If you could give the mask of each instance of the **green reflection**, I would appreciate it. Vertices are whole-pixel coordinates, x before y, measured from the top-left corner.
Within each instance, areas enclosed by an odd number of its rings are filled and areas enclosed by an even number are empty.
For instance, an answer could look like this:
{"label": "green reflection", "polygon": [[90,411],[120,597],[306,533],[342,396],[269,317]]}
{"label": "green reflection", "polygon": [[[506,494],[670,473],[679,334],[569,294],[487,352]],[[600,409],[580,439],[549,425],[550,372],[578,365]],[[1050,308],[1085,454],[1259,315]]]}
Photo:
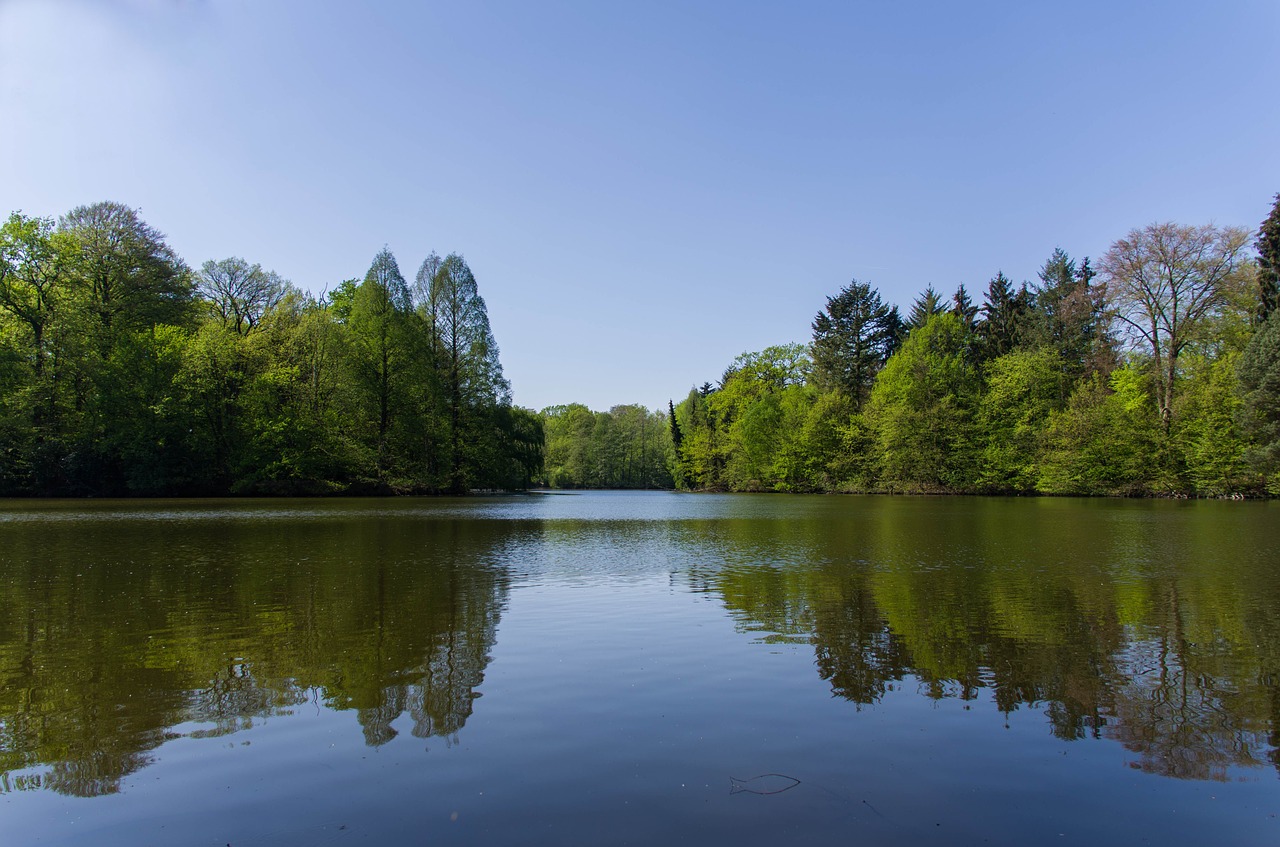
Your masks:
{"label": "green reflection", "polygon": [[811,640],[819,674],[836,694],[860,705],[875,703],[897,684],[915,685],[927,697],[975,700],[984,689],[998,710],[1041,709],[1053,734],[1059,738],[1107,737],[1133,751],[1133,768],[1177,778],[1227,779],[1229,766],[1280,765],[1280,574],[1273,555],[1279,541],[1273,504],[1195,504],[945,499],[849,498],[788,520],[715,522],[687,526],[685,543],[734,550],[733,558],[693,568],[692,581],[718,594],[744,630],[767,633],[763,639]]}
{"label": "green reflection", "polygon": [[383,745],[397,734],[391,723],[407,713],[415,736],[453,739],[467,721],[488,661],[509,581],[497,555],[522,529],[515,523],[410,519],[352,508],[317,518],[151,520],[98,514],[79,521],[12,522],[0,527],[4,552],[0,580],[0,791],[40,787],[88,797],[118,791],[122,778],[148,764],[152,749],[178,733],[198,737],[229,734],[313,700],[333,709],[355,710],[368,745]]}

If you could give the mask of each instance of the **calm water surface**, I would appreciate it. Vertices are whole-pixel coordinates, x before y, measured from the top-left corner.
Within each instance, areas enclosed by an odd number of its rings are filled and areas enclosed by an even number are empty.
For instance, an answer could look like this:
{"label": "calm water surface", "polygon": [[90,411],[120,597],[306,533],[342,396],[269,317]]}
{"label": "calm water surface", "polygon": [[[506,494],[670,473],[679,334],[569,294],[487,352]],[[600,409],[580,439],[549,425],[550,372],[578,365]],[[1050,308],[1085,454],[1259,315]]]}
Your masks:
{"label": "calm water surface", "polygon": [[19,502],[0,503],[0,839],[5,844],[734,844],[1280,844],[1280,504],[588,493],[458,500]]}

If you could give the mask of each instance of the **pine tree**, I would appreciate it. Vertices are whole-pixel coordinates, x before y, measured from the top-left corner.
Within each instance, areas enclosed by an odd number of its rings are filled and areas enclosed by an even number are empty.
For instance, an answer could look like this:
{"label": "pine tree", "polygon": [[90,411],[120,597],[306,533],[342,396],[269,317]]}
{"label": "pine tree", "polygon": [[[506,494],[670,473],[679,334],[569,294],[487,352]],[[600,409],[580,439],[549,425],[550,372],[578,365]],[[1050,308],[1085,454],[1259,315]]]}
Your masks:
{"label": "pine tree", "polygon": [[1280,308],[1280,193],[1278,193],[1269,216],[1260,226],[1255,243],[1259,255],[1258,262],[1258,300],[1255,313],[1256,322],[1260,324],[1266,320],[1271,313]]}
{"label": "pine tree", "polygon": [[979,309],[972,301],[963,283],[961,283],[953,296],[952,312],[958,316],[962,323],[968,330],[972,331],[976,328]]}
{"label": "pine tree", "polygon": [[910,331],[921,327],[933,316],[946,311],[938,294],[931,284],[928,284],[924,292],[913,302],[912,307],[906,322],[906,329]]}
{"label": "pine tree", "polygon": [[813,363],[815,380],[823,389],[841,391],[852,400],[855,409],[859,409],[868,395],[876,375],[898,345],[898,330],[900,322],[894,309],[884,304],[879,294],[868,284],[854,280],[833,297],[829,297],[825,308],[813,321]]}

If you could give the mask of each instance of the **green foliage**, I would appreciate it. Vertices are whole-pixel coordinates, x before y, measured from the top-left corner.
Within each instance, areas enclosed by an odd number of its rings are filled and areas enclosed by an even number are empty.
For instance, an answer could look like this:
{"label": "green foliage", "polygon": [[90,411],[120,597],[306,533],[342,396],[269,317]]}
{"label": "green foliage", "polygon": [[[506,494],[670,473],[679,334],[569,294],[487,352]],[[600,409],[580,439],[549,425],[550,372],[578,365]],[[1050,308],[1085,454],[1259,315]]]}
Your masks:
{"label": "green foliage", "polygon": [[928,284],[925,290],[916,299],[913,303],[905,323],[904,330],[913,331],[924,326],[929,318],[947,311],[940,296],[933,287],[932,284]]}
{"label": "green foliage", "polygon": [[1168,491],[1168,480],[1161,477],[1160,422],[1152,410],[1150,380],[1145,368],[1130,366],[1114,371],[1108,381],[1096,374],[1083,381],[1072,394],[1066,407],[1050,416],[1045,435],[1045,450],[1038,487],[1043,493],[1085,495],[1108,494],[1133,495]]}
{"label": "green foliage", "polygon": [[1255,311],[1256,321],[1261,324],[1280,307],[1280,193],[1278,193],[1269,215],[1262,223],[1258,231],[1255,243],[1258,254],[1258,268]]}
{"label": "green foliage", "polygon": [[876,434],[882,484],[893,490],[939,490],[968,488],[972,483],[974,467],[974,413],[980,384],[977,372],[965,355],[971,336],[955,313],[935,314],[910,335],[900,351],[891,358],[875,382],[866,416]]}
{"label": "green foliage", "polygon": [[1030,310],[1031,296],[1025,284],[1015,292],[1010,281],[1001,271],[989,283],[976,332],[982,360],[991,360],[1010,352],[1022,344],[1028,332],[1028,317]]}
{"label": "green foliage", "polygon": [[1175,423],[1170,436],[1194,493],[1210,496],[1220,496],[1242,491],[1247,485],[1244,453],[1245,447],[1236,424],[1242,404],[1237,376],[1239,354],[1229,353],[1216,359],[1192,355],[1184,365]]}
{"label": "green foliage", "polygon": [[1263,481],[1267,491],[1273,494],[1280,494],[1280,316],[1280,312],[1273,311],[1252,339],[1240,358],[1238,368],[1241,401],[1236,414],[1242,436],[1248,445],[1247,460],[1249,469]]}
{"label": "green foliage", "polygon": [[607,412],[594,412],[579,403],[545,408],[539,415],[545,434],[546,453],[544,483],[553,488],[665,489],[675,485],[670,470],[675,463],[675,451],[671,438],[672,426],[668,416],[636,405],[615,406]]}
{"label": "green foliage", "polygon": [[987,389],[982,398],[979,414],[979,429],[983,443],[980,465],[979,487],[986,491],[1028,493],[1035,490],[1040,474],[1040,458],[1042,434],[1051,414],[1059,406],[1064,382],[1062,360],[1055,350],[1042,348],[1033,350],[1014,350],[992,361],[987,367]]}
{"label": "green foliage", "polygon": [[896,307],[887,306],[871,285],[854,280],[835,296],[827,298],[826,308],[813,320],[812,353],[815,383],[822,390],[843,392],[858,409],[867,398],[877,373],[898,346],[902,326]]}
{"label": "green foliage", "polygon": [[121,204],[101,203],[74,209],[55,227],[50,220],[11,215],[0,229],[0,494],[64,495],[390,492],[527,486],[541,470],[543,435],[538,416],[512,406],[484,309],[466,264],[456,255],[434,262],[440,273],[417,305],[389,250],[379,253],[363,281],[347,280],[322,304],[259,266],[238,258],[205,263],[194,276],[154,229]]}

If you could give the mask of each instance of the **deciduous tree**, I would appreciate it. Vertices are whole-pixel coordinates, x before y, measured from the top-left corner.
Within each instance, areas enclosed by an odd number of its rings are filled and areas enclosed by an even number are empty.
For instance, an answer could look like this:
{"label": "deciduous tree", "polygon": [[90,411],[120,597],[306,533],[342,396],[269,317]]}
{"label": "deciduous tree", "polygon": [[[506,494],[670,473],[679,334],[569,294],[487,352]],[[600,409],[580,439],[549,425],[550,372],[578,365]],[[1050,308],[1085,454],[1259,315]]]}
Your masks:
{"label": "deciduous tree", "polygon": [[1150,355],[1155,398],[1160,417],[1167,430],[1171,421],[1177,387],[1179,356],[1223,302],[1224,286],[1244,261],[1248,234],[1244,229],[1162,223],[1134,230],[1111,246],[1102,262],[1102,271],[1116,319],[1122,324],[1133,344]]}

